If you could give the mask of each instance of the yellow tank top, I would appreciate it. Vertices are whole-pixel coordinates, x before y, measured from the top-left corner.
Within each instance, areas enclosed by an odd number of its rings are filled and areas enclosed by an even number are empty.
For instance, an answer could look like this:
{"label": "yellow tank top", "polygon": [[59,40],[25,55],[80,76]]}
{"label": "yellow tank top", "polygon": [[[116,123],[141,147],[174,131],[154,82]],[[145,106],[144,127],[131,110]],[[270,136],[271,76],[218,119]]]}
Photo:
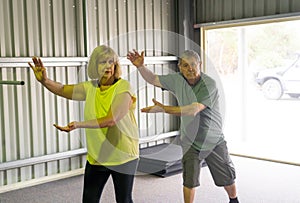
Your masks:
{"label": "yellow tank top", "polygon": [[118,81],[108,88],[102,91],[97,85],[96,87],[93,81],[83,82],[86,93],[86,98],[84,114],[85,121],[106,116],[116,95],[126,92],[130,95],[133,101],[128,113],[114,126],[106,128],[99,128],[95,129],[85,128],[86,135],[87,151],[87,159],[91,165],[96,165],[113,166],[122,164],[138,158],[139,153],[138,134],[138,129],[134,113],[136,105],[136,97],[132,90],[128,81],[120,79]]}

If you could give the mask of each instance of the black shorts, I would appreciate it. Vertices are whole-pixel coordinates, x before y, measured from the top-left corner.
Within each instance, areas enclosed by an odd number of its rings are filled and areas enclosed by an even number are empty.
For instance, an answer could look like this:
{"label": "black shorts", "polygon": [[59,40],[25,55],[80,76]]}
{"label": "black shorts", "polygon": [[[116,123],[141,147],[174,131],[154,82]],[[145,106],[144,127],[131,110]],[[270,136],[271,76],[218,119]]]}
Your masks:
{"label": "black shorts", "polygon": [[235,173],[235,169],[227,149],[226,140],[218,145],[211,151],[200,151],[192,147],[183,155],[182,163],[183,167],[183,184],[185,187],[192,188],[196,187],[200,185],[199,180],[201,166],[200,164],[204,159],[212,175],[215,185],[220,186],[227,186],[233,184],[236,177]]}

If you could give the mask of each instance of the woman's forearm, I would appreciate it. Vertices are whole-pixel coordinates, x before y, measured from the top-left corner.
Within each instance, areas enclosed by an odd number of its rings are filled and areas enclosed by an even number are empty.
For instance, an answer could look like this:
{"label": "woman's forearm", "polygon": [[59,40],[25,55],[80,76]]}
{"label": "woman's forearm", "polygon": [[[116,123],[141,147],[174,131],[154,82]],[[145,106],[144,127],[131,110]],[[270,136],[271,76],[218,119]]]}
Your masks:
{"label": "woman's forearm", "polygon": [[114,126],[116,123],[116,122],[113,118],[104,117],[100,118],[91,120],[76,122],[75,127],[76,128],[102,128]]}
{"label": "woman's forearm", "polygon": [[85,99],[85,92],[84,88],[82,84],[68,85],[64,85],[58,82],[48,79],[45,80],[40,82],[42,85],[48,89],[48,90],[56,95],[63,97],[67,99],[80,101],[84,101]]}
{"label": "woman's forearm", "polygon": [[53,81],[49,79],[47,79],[40,82],[44,87],[45,87],[51,92],[55,94],[55,95],[62,96],[63,96],[63,93],[64,85],[58,82]]}

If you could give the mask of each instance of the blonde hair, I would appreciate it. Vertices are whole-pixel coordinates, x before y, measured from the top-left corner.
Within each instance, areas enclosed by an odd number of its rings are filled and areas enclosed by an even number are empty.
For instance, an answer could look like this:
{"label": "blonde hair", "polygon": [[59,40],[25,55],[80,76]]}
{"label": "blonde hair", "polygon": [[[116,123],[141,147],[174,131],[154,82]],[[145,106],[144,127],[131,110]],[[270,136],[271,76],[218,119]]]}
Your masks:
{"label": "blonde hair", "polygon": [[118,58],[118,56],[113,49],[105,45],[100,45],[94,49],[90,57],[88,64],[88,76],[92,79],[99,79],[98,68],[98,64],[100,59],[101,60],[105,59],[109,57],[113,57],[115,65],[114,76],[115,79],[119,79],[119,78],[121,75],[121,67]]}

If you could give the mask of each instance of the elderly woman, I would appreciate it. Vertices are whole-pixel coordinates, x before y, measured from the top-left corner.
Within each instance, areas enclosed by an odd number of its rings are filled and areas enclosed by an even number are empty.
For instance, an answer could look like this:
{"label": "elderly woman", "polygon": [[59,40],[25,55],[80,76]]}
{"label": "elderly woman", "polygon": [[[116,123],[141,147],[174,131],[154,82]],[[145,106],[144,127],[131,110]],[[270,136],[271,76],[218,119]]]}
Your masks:
{"label": "elderly woman", "polygon": [[83,201],[88,203],[99,202],[103,189],[110,175],[111,175],[114,183],[116,202],[132,202],[132,192],[134,177],[138,161],[138,130],[134,114],[136,98],[128,81],[120,78],[121,70],[117,54],[108,46],[103,45],[95,48],[92,53],[88,65],[88,75],[91,79],[90,81],[69,85],[63,85],[48,78],[41,59],[33,57],[33,61],[34,65],[28,63],[34,72],[36,79],[51,92],[65,98],[80,101],[85,101],[84,121],[75,121],[71,122],[65,126],[54,125],[57,129],[67,132],[80,128],[85,128],[87,147],[87,159],[84,178]]}

